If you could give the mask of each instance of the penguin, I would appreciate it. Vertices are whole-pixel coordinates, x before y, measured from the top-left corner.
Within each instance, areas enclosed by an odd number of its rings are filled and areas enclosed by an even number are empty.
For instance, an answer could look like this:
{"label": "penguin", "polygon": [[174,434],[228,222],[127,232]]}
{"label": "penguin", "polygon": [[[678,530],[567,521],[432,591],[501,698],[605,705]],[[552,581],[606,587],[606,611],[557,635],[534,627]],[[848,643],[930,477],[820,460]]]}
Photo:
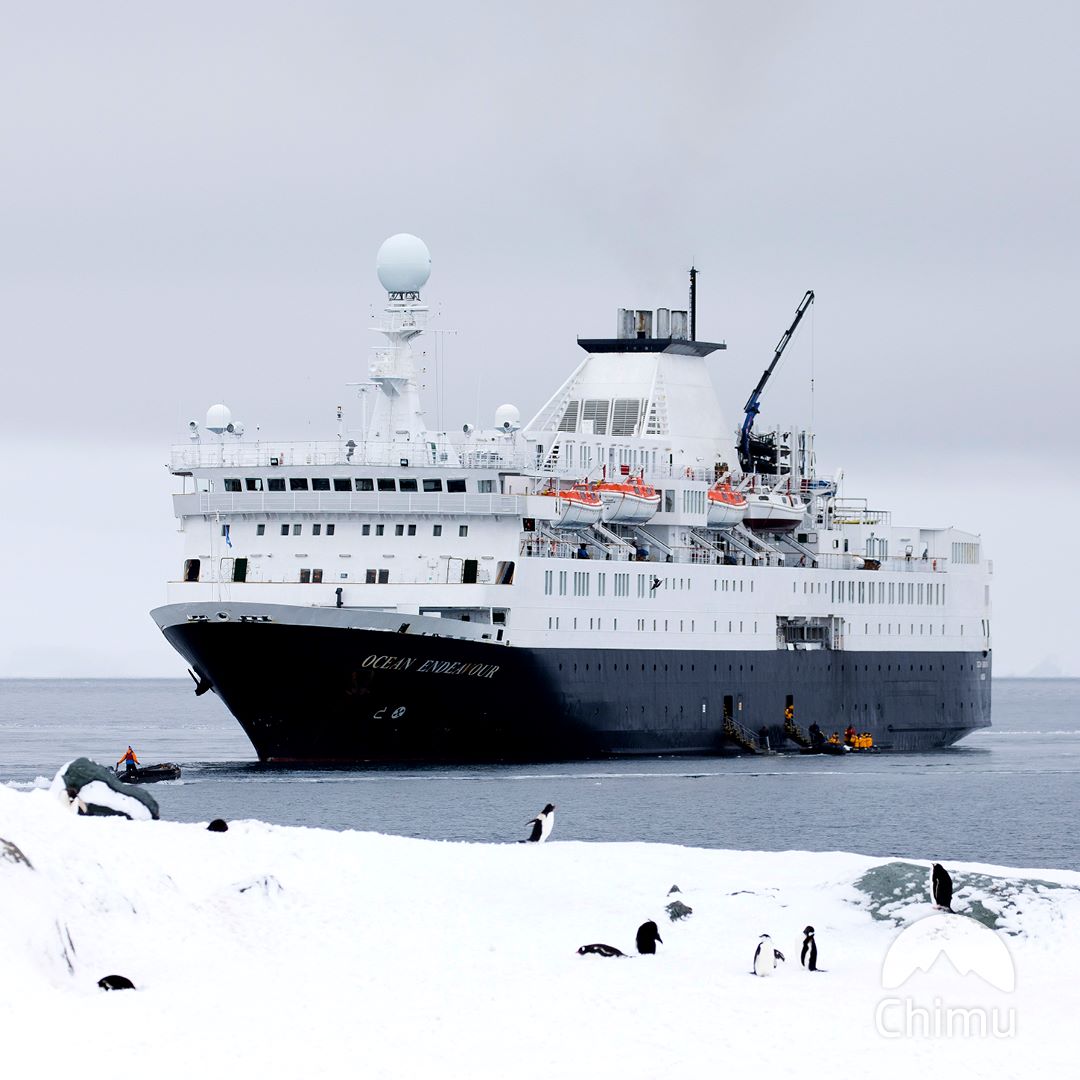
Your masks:
{"label": "penguin", "polygon": [[932,868],[931,883],[931,893],[934,905],[946,911],[952,912],[951,903],[953,890],[953,886],[951,878],[947,871],[938,863],[934,863]]}
{"label": "penguin", "polygon": [[[657,942],[663,943],[656,923],[650,920],[642,924],[638,929],[636,935],[636,945],[638,953],[642,955],[655,955]],[[626,957],[625,953],[610,945],[599,943],[580,946],[576,952],[580,955],[594,954],[604,957]]]}
{"label": "penguin", "polygon": [[636,936],[636,946],[639,954],[656,954],[656,942],[663,943],[658,931],[657,924],[651,920],[642,924],[638,929]]}
{"label": "penguin", "polygon": [[98,981],[98,987],[107,991],[117,990],[136,989],[131,980],[124,976],[115,974],[105,976]]}
{"label": "penguin", "polygon": [[770,935],[762,934],[755,952],[753,962],[753,974],[760,976],[770,976],[774,972],[777,960],[785,961],[784,955],[774,947]]}
{"label": "penguin", "polygon": [[812,972],[817,970],[817,958],[818,952],[814,935],[814,927],[808,925],[804,930],[805,938],[802,946],[801,957],[801,964]]}
{"label": "penguin", "polygon": [[594,954],[609,958],[614,957],[624,957],[627,955],[614,947],[600,943],[597,943],[580,946],[576,952],[580,955]]}
{"label": "penguin", "polygon": [[533,828],[526,842],[542,843],[549,837],[553,828],[555,805],[548,803],[540,813],[528,823]]}

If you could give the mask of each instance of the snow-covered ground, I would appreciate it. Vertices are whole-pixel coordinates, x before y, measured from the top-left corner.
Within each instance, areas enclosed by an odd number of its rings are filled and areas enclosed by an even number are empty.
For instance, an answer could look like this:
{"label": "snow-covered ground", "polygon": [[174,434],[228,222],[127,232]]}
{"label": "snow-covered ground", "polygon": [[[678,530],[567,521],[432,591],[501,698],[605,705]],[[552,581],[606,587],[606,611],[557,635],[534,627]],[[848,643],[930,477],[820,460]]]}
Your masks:
{"label": "snow-covered ground", "polygon": [[[1075,1073],[1077,973],[1080,968],[1080,873],[951,864],[959,916],[935,916],[926,896],[926,866],[840,853],[716,851],[667,845],[559,843],[559,826],[547,845],[441,843],[359,832],[334,832],[233,821],[225,834],[190,824],[72,816],[47,791],[0,788],[0,838],[18,846],[29,866],[0,842],[0,1057],[4,1076],[97,1078],[133,1073],[162,1077],[697,1077],[728,1076],[864,1078],[927,1076],[1025,1077]],[[578,945],[604,941],[633,954],[635,929],[654,918],[664,939],[656,956],[610,959],[576,955]],[[750,975],[753,951],[764,931],[787,956],[772,979]],[[816,927],[822,973],[810,974],[798,964],[803,926]],[[114,972],[133,979],[137,992],[102,992],[96,980]],[[694,914],[672,923],[665,910],[673,883]]]}

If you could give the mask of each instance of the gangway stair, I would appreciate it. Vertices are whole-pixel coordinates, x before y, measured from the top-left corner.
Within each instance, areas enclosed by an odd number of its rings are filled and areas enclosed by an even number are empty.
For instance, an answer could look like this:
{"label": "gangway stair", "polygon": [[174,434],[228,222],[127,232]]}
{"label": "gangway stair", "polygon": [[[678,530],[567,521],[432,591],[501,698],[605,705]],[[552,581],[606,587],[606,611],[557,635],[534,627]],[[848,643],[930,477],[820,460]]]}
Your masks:
{"label": "gangway stair", "polygon": [[779,534],[778,539],[783,545],[797,553],[801,558],[805,560],[804,565],[812,567],[817,565],[818,553],[812,549],[802,544],[791,536],[786,534]]}
{"label": "gangway stair", "polygon": [[[618,548],[623,548],[627,550],[631,556],[635,553],[635,548],[633,544],[624,537],[619,535],[601,523],[596,523],[590,526],[591,530],[596,534],[601,537],[605,545],[614,545]],[[591,542],[595,543],[595,539]]]}
{"label": "gangway stair", "polygon": [[743,750],[751,754],[756,754],[763,752],[758,745],[755,737],[749,730],[726,714],[723,721],[722,733],[725,739],[736,744]]}

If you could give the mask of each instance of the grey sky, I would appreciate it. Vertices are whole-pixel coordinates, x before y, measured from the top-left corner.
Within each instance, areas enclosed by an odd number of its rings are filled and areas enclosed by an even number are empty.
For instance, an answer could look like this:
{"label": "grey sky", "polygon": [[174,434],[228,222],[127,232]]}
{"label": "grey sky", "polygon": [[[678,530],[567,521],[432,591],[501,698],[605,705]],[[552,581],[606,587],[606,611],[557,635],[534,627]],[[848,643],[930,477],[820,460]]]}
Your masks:
{"label": "grey sky", "polygon": [[764,402],[763,422],[805,417],[812,363],[821,466],[846,469],[846,489],[914,524],[954,524],[982,532],[995,560],[996,670],[1021,674],[1047,660],[1080,675],[1070,633],[1080,596],[1067,542],[1077,531],[1077,292],[1080,8],[1068,3],[477,4],[63,3],[5,4],[0,60],[0,337],[5,375],[0,411],[5,507],[0,674],[175,674],[183,668],[147,618],[180,556],[163,465],[186,420],[223,399],[249,427],[281,439],[330,436],[345,383],[365,377],[370,313],[382,302],[372,263],[380,241],[397,230],[421,234],[434,254],[426,295],[447,327],[443,423],[488,422],[496,405],[511,400],[530,416],[579,359],[574,336],[612,333],[617,306],[682,306],[690,260],[702,268],[699,336],[727,340],[730,349],[712,364],[732,424],[806,287],[819,298]]}

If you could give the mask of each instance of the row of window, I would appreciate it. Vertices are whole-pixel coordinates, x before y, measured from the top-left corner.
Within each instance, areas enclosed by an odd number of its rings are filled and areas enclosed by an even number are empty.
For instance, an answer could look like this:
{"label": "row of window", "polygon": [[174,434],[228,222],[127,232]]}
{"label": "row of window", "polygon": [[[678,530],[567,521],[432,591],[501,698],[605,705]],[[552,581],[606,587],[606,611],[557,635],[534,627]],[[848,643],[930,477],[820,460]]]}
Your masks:
{"label": "row of window", "polygon": [[[336,532],[336,523],[312,523],[311,528],[311,536],[334,536]],[[280,528],[280,536],[303,536],[303,523],[281,523]],[[398,523],[393,526],[395,536],[417,536],[417,524]],[[385,535],[385,524],[363,524],[360,531],[363,536],[375,535],[380,537]],[[443,526],[435,523],[432,527],[432,536],[439,537],[443,536]],[[256,528],[256,536],[261,537],[265,535],[266,528],[265,523],[257,523]],[[467,537],[469,525],[458,525],[458,537]],[[230,535],[231,525],[224,523],[221,527],[221,536],[225,537]]]}
{"label": "row of window", "polygon": [[[687,577],[663,578],[651,573],[637,575],[637,597],[643,598],[660,589],[672,591],[687,591],[691,589],[692,579]],[[573,575],[573,596],[590,596],[590,585],[593,575],[587,571],[575,571]],[[630,597],[630,573],[614,573],[614,597]],[[744,580],[725,579],[713,581],[714,591],[744,592],[746,587]],[[556,591],[556,571],[544,571],[544,593],[552,596]],[[567,595],[568,571],[557,571],[557,595]],[[606,595],[606,572],[601,572],[596,575],[596,595],[602,597]],[[754,584],[751,580],[749,591],[753,591]]]}
{"label": "row of window", "polygon": [[[864,604],[886,603],[900,605],[944,605],[946,600],[945,583],[927,583],[871,581],[834,581],[830,581],[830,600],[835,603]],[[797,583],[793,583],[793,592],[797,587]],[[808,590],[804,582],[804,593]]]}
{"label": "row of window", "polygon": [[[696,619],[650,619],[638,618],[636,622],[636,630],[654,632],[675,632],[677,622],[677,632],[681,633],[688,632],[692,633],[696,631]],[[727,633],[744,633],[744,620],[727,620]],[[588,620],[588,630],[604,630],[604,618],[591,616]],[[561,628],[561,616],[548,616],[548,630],[557,630]],[[720,620],[713,620],[713,633],[723,633]],[[610,619],[610,629],[615,631],[619,629],[617,617]],[[571,617],[571,629],[578,629],[579,617]],[[758,633],[758,620],[753,620],[753,632]],[[582,629],[584,629],[584,617],[581,617]],[[734,629],[737,622],[738,630]]]}
{"label": "row of window", "polygon": [[[426,493],[438,493],[444,491],[444,481],[440,478],[417,479],[413,478],[317,477],[313,478],[301,477],[249,477],[245,478],[223,478],[224,492],[263,492],[305,491],[366,492],[388,492],[415,493],[421,490]],[[463,477],[445,480],[445,491],[449,493],[466,493],[466,481]],[[477,492],[490,493],[494,491],[494,480],[489,478],[477,480]]]}
{"label": "row of window", "polygon": [[[365,584],[389,584],[389,569],[374,569],[370,568],[365,570]],[[306,583],[319,584],[323,582],[323,570],[319,568],[304,569],[299,570],[299,583]],[[339,576],[341,580],[347,580],[348,574],[343,572]]]}
{"label": "row of window", "polygon": [[[638,618],[635,625],[638,631],[659,632],[675,632],[675,620]],[[916,635],[915,624],[909,626],[909,636],[935,636],[935,624],[917,624],[919,628]],[[678,633],[695,632],[695,620],[678,619]],[[727,633],[744,633],[744,620],[727,620]],[[890,636],[894,634],[893,624],[877,623],[877,635]],[[561,616],[548,616],[548,630],[560,630]],[[602,630],[604,621],[601,617],[590,617],[588,629]],[[723,633],[722,620],[712,620],[712,633]],[[618,617],[610,619],[612,630],[618,631]],[[870,636],[870,624],[864,623],[863,635]],[[579,617],[572,617],[572,629],[578,629]],[[902,624],[896,624],[895,635],[902,636]],[[945,624],[941,624],[939,636],[946,636]],[[753,620],[753,633],[758,633],[758,620]],[[959,629],[960,636],[966,636],[966,628],[962,624]],[[584,616],[581,621],[584,630]]]}

